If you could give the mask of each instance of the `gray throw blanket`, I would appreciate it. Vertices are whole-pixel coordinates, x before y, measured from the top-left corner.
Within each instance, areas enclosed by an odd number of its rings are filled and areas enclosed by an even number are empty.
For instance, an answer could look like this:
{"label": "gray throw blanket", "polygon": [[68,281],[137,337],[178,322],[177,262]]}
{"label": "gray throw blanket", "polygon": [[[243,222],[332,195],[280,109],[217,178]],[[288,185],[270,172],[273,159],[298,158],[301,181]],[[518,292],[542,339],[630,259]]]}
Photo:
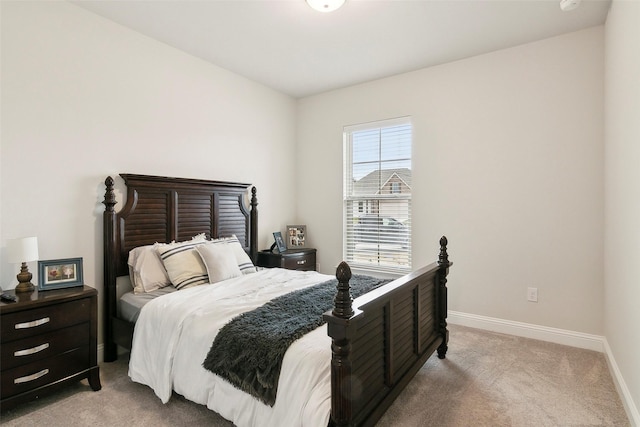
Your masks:
{"label": "gray throw blanket", "polygon": [[[216,337],[203,364],[205,368],[227,380],[236,387],[254,396],[271,407],[275,403],[277,388],[283,357],[291,343],[324,323],[323,314],[333,308],[333,302],[336,292],[337,279],[326,282],[280,296],[253,310],[239,315],[222,328]],[[350,281],[351,295],[355,298],[390,281],[362,275],[354,275]]]}

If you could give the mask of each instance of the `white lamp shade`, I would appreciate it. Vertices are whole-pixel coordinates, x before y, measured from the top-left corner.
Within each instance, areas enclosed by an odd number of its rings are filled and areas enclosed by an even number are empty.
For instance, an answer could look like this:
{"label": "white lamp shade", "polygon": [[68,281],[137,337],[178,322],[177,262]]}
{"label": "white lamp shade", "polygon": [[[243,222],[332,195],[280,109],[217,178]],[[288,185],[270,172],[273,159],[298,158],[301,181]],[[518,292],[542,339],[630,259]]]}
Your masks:
{"label": "white lamp shade", "polygon": [[24,237],[26,238],[12,239],[8,240],[8,244],[7,248],[8,252],[8,261],[11,263],[18,263],[34,261],[39,259],[37,237]]}
{"label": "white lamp shade", "polygon": [[306,0],[310,7],[318,11],[323,12],[329,12],[334,11],[341,7],[345,2],[345,0]]}

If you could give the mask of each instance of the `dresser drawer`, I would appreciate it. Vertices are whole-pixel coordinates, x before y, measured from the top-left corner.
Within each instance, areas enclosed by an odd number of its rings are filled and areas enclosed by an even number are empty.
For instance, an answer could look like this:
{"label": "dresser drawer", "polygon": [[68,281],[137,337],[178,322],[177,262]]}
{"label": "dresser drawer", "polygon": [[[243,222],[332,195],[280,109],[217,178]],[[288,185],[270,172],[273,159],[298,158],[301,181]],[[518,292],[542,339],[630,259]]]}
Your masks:
{"label": "dresser drawer", "polygon": [[316,258],[314,253],[304,253],[299,255],[288,255],[282,257],[282,267],[287,269],[296,270],[315,270]]}
{"label": "dresser drawer", "polygon": [[37,361],[18,367],[2,371],[1,380],[1,398],[3,399],[19,393],[31,390],[44,385],[50,384],[89,369],[90,365],[89,360],[89,346],[85,346],[69,352],[50,358]]}
{"label": "dresser drawer", "polygon": [[89,345],[90,335],[90,326],[87,322],[73,326],[18,340],[12,341],[2,345],[0,363],[0,369],[4,370],[54,356],[67,351],[80,347]]}
{"label": "dresser drawer", "polygon": [[81,323],[90,321],[90,299],[85,298],[59,304],[54,307],[45,307],[32,309],[3,315],[0,326],[3,345],[10,341],[36,335]]}

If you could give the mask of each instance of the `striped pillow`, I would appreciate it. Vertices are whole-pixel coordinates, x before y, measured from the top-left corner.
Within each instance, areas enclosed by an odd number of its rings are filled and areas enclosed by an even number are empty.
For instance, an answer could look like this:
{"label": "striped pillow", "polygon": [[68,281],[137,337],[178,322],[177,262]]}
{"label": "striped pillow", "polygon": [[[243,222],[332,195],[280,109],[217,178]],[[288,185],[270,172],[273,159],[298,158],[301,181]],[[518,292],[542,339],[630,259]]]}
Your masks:
{"label": "striped pillow", "polygon": [[237,263],[240,270],[243,274],[248,274],[256,272],[256,269],[250,258],[243,248],[238,239],[234,234],[230,237],[226,238],[221,238],[209,241],[212,244],[225,244],[230,246],[236,258]]}
{"label": "striped pillow", "polygon": [[173,285],[178,290],[209,283],[206,267],[195,247],[207,243],[206,241],[188,241],[186,242],[176,243],[158,246],[157,251],[164,266]]}

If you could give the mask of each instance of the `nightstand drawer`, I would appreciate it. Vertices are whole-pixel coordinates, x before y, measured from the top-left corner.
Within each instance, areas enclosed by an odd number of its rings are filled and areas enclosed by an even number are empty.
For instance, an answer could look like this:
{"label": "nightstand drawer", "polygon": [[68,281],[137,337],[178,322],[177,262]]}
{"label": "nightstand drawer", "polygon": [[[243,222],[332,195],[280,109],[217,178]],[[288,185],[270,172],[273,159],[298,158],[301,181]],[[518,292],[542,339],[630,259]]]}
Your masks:
{"label": "nightstand drawer", "polygon": [[293,256],[289,256],[283,257],[283,267],[287,269],[298,270],[315,270],[315,253],[310,254],[304,254]]}
{"label": "nightstand drawer", "polygon": [[34,362],[18,367],[11,369],[3,370],[1,378],[1,395],[2,399],[26,391],[32,390],[38,387],[58,381],[83,371],[89,369],[89,346],[85,346],[69,352],[61,354],[55,357]]}
{"label": "nightstand drawer", "polygon": [[256,265],[262,267],[270,268],[277,267],[294,270],[300,270],[311,271],[316,270],[316,249],[312,248],[299,248],[290,250],[280,253],[281,252],[262,251],[258,252]]}
{"label": "nightstand drawer", "polygon": [[58,329],[77,324],[90,321],[90,301],[87,297],[82,299],[60,304],[53,309],[48,307],[38,308],[7,314],[2,316],[2,324],[0,325],[3,345],[10,341],[36,335]]}
{"label": "nightstand drawer", "polygon": [[4,370],[54,356],[79,347],[89,345],[90,335],[90,327],[85,323],[67,328],[9,342],[3,344],[1,350],[0,369]]}

